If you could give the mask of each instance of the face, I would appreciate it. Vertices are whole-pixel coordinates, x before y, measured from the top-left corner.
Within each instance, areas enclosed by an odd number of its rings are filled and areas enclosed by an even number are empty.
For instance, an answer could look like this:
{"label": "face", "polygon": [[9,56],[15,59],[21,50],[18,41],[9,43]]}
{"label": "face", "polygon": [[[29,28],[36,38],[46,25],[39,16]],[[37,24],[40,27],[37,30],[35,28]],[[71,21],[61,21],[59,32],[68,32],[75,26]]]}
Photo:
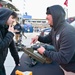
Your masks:
{"label": "face", "polygon": [[49,23],[50,27],[53,27],[53,20],[52,15],[48,14],[47,14],[46,18],[48,21],[48,25]]}
{"label": "face", "polygon": [[11,15],[8,19],[7,21],[7,25],[13,25],[13,24],[16,20],[16,18],[13,18],[15,17]]}

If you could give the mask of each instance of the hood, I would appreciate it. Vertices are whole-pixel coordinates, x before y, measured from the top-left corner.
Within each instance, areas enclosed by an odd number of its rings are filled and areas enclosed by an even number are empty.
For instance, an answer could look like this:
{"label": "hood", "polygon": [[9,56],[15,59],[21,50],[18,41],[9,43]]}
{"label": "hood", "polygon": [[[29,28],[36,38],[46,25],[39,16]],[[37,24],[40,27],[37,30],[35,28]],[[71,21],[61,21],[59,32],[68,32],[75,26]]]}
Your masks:
{"label": "hood", "polygon": [[53,27],[55,31],[59,26],[60,28],[60,24],[61,26],[65,20],[65,12],[63,8],[59,5],[54,5],[49,7],[48,6],[46,14],[51,14],[53,18]]}
{"label": "hood", "polygon": [[0,29],[2,26],[3,28],[6,23],[8,19],[13,12],[13,11],[7,8],[2,7],[1,9],[0,7]]}

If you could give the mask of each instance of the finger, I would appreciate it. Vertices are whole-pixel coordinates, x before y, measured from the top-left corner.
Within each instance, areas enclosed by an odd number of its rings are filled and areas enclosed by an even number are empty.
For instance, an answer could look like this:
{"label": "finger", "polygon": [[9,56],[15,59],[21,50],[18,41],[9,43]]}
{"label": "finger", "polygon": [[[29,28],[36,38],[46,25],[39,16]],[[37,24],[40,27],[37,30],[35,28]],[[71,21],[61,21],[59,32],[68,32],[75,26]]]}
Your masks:
{"label": "finger", "polygon": [[33,41],[29,44],[34,44],[35,42],[35,40],[31,40]]}
{"label": "finger", "polygon": [[33,39],[32,37],[30,45],[33,43]]}
{"label": "finger", "polygon": [[34,42],[32,41],[31,41],[30,45]]}

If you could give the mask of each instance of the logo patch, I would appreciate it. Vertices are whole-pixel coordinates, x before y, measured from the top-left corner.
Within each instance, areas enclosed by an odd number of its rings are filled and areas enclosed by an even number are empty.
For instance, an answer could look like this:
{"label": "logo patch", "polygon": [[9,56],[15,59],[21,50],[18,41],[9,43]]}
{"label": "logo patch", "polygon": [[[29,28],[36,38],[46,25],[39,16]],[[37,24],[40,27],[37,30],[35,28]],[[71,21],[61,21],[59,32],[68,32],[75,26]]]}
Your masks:
{"label": "logo patch", "polygon": [[60,40],[59,39],[60,35],[61,34],[56,35],[56,41]]}

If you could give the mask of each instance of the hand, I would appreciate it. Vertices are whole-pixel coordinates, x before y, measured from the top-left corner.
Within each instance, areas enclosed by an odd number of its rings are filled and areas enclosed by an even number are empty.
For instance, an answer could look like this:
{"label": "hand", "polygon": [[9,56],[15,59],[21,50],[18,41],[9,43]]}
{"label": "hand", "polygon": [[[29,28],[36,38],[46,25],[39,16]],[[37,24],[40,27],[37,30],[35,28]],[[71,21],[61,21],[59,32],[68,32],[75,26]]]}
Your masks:
{"label": "hand", "polygon": [[43,54],[43,53],[45,50],[45,48],[41,46],[41,47],[36,50],[41,54]]}
{"label": "hand", "polygon": [[16,66],[20,66],[20,62],[19,64],[16,64]]}
{"label": "hand", "polygon": [[17,65],[20,66],[20,64]]}
{"label": "hand", "polygon": [[14,27],[9,25],[8,31],[12,32],[13,34],[14,32]]}
{"label": "hand", "polygon": [[37,42],[38,40],[38,36],[34,36],[36,37],[32,38],[32,40],[30,44],[32,44],[33,42],[33,44]]}

